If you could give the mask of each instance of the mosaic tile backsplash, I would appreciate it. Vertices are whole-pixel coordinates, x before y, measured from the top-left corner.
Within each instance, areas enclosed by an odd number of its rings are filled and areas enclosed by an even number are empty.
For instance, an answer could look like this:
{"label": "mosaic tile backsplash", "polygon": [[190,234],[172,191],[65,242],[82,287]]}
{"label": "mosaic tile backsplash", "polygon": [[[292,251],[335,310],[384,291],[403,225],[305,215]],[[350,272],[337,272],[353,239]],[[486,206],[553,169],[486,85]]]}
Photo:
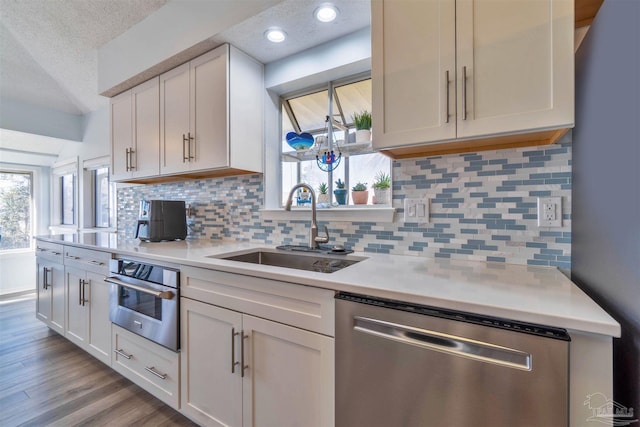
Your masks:
{"label": "mosaic tile backsplash", "polygon": [[[571,132],[554,145],[394,161],[392,170],[393,188],[393,206],[397,211],[393,223],[359,222],[319,222],[320,229],[327,224],[333,242],[346,244],[357,251],[502,262],[506,263],[553,266],[569,271],[571,254]],[[262,220],[260,211],[264,198],[262,175],[241,176],[118,188],[118,231],[128,236],[134,235],[139,199],[182,199],[195,208],[195,216],[189,220],[191,237],[271,244],[304,244],[308,241],[309,220]],[[561,228],[537,227],[537,197],[562,196],[563,224]],[[425,197],[430,197],[430,223],[424,224],[402,222],[404,197]]]}

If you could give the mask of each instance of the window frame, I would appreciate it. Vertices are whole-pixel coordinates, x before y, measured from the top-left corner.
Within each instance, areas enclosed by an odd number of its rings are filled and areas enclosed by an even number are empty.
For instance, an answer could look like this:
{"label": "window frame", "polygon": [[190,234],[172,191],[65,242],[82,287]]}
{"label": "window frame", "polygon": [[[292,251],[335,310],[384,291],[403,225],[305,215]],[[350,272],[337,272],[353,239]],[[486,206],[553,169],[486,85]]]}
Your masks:
{"label": "window frame", "polygon": [[[348,129],[354,129],[354,123],[349,121],[345,116],[337,91],[341,87],[371,79],[371,72],[364,72],[331,81],[300,90],[282,94],[279,98],[280,137],[278,153],[278,169],[279,177],[278,206],[283,207],[285,203],[284,198],[282,156],[283,151],[282,136],[285,131],[281,128],[283,120],[282,114],[287,114],[296,134],[301,132],[295,113],[290,104],[290,100],[321,92],[327,92],[327,105],[329,109],[327,115],[337,116],[333,110],[334,104],[338,109],[338,113],[342,124]],[[350,178],[350,155],[343,158],[345,188],[349,191],[351,187]],[[333,193],[334,185],[333,171],[327,172],[328,190],[330,197]],[[296,183],[301,181],[302,161],[296,163]],[[312,134],[322,133],[326,127],[316,129],[304,130]],[[356,205],[356,209],[372,209],[377,205]],[[393,163],[389,158],[389,174],[392,175]],[[344,205],[337,208],[349,208],[353,209],[355,205]],[[371,150],[368,154],[373,154],[378,152]],[[369,184],[369,190],[373,189]],[[344,135],[346,140],[348,135]]]}
{"label": "window frame", "polygon": [[34,246],[33,236],[35,236],[36,224],[36,201],[35,196],[36,182],[35,184],[36,176],[35,171],[31,170],[15,169],[0,167],[0,173],[12,174],[29,175],[29,228],[28,232],[29,236],[29,243],[27,247],[19,248],[8,248],[6,249],[0,248],[0,253],[4,254],[7,253],[15,253],[28,251],[32,251]]}

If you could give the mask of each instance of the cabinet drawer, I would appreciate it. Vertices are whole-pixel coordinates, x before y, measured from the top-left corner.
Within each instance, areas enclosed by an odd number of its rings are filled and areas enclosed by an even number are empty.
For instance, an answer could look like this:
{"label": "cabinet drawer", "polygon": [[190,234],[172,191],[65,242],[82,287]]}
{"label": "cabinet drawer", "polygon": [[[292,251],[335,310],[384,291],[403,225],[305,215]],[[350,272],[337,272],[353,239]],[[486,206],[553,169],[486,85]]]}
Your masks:
{"label": "cabinet drawer", "polygon": [[334,336],[334,291],[290,283],[187,266],[181,266],[181,296],[223,307],[330,336]]}
{"label": "cabinet drawer", "polygon": [[36,240],[36,255],[39,257],[56,262],[63,264],[63,245],[39,240]]}
{"label": "cabinet drawer", "polygon": [[146,339],[112,324],[112,339],[113,351],[112,368],[130,380],[149,392],[175,409],[179,409],[179,373],[180,367],[179,354],[171,351]]}
{"label": "cabinet drawer", "polygon": [[99,274],[108,274],[109,262],[111,255],[110,253],[87,249],[67,246],[64,247],[64,264],[67,266],[72,266],[76,267]]}

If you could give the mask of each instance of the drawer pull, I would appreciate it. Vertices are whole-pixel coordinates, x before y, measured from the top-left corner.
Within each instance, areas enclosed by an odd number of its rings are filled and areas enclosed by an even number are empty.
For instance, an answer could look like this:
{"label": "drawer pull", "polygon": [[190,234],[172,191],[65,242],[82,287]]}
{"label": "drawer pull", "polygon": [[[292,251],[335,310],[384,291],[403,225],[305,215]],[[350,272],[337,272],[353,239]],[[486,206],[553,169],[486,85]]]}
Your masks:
{"label": "drawer pull", "polygon": [[168,375],[160,373],[154,369],[156,368],[152,366],[153,367],[145,367],[145,370],[151,373],[159,378],[163,380],[165,380],[167,376]]}
{"label": "drawer pull", "polygon": [[52,251],[52,254],[57,256],[58,255],[62,254],[61,253],[61,252]]}
{"label": "drawer pull", "polygon": [[132,359],[133,355],[132,354],[128,355],[121,349],[115,349],[114,352],[119,355],[127,359]]}
{"label": "drawer pull", "polygon": [[92,263],[90,264],[101,266],[105,264],[105,263],[100,261],[94,260],[90,260],[89,263]]}
{"label": "drawer pull", "polygon": [[47,249],[39,247],[36,247],[36,251],[41,252],[46,252],[47,250]]}
{"label": "drawer pull", "polygon": [[70,255],[67,253],[66,258],[75,260],[79,260],[80,258],[81,257]]}

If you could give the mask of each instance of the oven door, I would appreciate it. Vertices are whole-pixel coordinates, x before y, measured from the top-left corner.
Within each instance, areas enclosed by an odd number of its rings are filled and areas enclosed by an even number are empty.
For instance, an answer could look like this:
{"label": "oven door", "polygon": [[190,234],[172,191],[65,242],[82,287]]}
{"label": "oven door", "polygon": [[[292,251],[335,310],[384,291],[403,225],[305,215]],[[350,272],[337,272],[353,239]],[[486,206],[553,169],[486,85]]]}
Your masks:
{"label": "oven door", "polygon": [[149,339],[174,351],[179,350],[178,329],[178,303],[179,299],[178,290],[174,288],[118,275],[113,275],[104,280],[111,284],[110,295],[110,318],[113,323],[139,335]]}

